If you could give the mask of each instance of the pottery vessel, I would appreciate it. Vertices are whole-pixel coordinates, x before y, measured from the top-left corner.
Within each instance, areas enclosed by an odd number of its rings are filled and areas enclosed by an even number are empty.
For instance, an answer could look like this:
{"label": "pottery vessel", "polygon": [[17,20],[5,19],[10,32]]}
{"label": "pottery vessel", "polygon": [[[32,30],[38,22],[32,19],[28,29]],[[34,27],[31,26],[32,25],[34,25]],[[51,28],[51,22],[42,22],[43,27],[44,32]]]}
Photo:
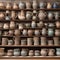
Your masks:
{"label": "pottery vessel", "polygon": [[47,9],[51,9],[52,7],[51,3],[48,2],[47,5]]}
{"label": "pottery vessel", "polygon": [[18,4],[14,2],[13,5],[13,9],[18,9]]}
{"label": "pottery vessel", "polygon": [[29,56],[34,56],[34,51],[33,50],[29,50]]}
{"label": "pottery vessel", "polygon": [[28,36],[33,36],[33,30],[28,30]]}

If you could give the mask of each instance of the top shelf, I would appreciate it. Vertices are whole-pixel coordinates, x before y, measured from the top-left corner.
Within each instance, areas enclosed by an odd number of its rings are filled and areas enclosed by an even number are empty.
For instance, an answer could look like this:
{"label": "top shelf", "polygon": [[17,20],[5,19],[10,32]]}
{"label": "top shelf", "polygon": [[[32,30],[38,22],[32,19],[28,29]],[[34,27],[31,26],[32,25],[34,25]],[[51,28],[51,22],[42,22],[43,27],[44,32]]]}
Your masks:
{"label": "top shelf", "polygon": [[35,9],[31,8],[33,9],[8,9],[2,8],[4,9],[0,9],[0,11],[4,11],[8,10],[13,11],[18,11],[23,10],[28,11],[39,10],[51,11],[60,11],[60,8],[56,8],[46,9],[48,8],[42,9],[38,9],[40,8]]}

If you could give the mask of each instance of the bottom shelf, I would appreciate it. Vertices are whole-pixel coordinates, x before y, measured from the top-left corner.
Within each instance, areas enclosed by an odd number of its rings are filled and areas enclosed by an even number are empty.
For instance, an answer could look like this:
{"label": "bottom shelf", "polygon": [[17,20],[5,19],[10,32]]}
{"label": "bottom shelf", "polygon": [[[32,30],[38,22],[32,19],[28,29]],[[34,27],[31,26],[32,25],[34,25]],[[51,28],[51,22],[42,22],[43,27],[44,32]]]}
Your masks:
{"label": "bottom shelf", "polygon": [[0,56],[0,59],[60,59],[60,56]]}

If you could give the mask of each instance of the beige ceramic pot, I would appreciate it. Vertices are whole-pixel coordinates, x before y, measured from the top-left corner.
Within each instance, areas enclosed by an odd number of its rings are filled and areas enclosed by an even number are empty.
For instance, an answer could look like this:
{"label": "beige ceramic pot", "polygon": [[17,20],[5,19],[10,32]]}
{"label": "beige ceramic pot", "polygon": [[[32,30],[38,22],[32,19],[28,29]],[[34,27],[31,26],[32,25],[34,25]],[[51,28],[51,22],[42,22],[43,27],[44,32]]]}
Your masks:
{"label": "beige ceramic pot", "polygon": [[9,30],[9,34],[11,37],[14,33],[14,31],[13,30]]}
{"label": "beige ceramic pot", "polygon": [[52,7],[51,3],[48,2],[47,5],[47,9],[51,9]]}
{"label": "beige ceramic pot", "polygon": [[33,34],[33,30],[28,30],[28,36],[32,36]]}
{"label": "beige ceramic pot", "polygon": [[56,23],[56,27],[59,28],[60,28],[60,22],[58,20]]}
{"label": "beige ceramic pot", "polygon": [[34,51],[33,50],[29,50],[29,56],[34,56]]}
{"label": "beige ceramic pot", "polygon": [[18,9],[18,4],[14,2],[13,5],[13,9]]}

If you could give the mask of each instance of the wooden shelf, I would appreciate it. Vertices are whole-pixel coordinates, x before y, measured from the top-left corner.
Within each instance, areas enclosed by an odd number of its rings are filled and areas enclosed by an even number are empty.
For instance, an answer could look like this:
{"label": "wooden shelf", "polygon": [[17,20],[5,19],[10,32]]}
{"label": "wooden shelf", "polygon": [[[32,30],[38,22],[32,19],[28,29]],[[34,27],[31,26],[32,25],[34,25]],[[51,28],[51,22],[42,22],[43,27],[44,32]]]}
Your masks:
{"label": "wooden shelf", "polygon": [[42,46],[44,45],[29,45],[31,46],[27,45],[0,45],[0,47],[2,47],[7,48],[5,47],[9,48],[7,47],[11,48],[14,47],[19,47],[30,48],[36,48],[34,47],[39,48],[60,48],[60,45],[56,45],[58,46],[54,45],[50,46],[48,45]]}
{"label": "wooden shelf", "polygon": [[60,59],[60,56],[0,56],[0,59]]}
{"label": "wooden shelf", "polygon": [[14,11],[12,10],[17,11],[23,10],[28,11],[39,10],[51,11],[60,11],[60,8],[56,8],[46,9],[48,8],[41,9],[37,8],[37,9],[30,8],[32,9],[8,9],[2,8],[4,9],[0,9],[0,11],[6,11],[7,10]]}

